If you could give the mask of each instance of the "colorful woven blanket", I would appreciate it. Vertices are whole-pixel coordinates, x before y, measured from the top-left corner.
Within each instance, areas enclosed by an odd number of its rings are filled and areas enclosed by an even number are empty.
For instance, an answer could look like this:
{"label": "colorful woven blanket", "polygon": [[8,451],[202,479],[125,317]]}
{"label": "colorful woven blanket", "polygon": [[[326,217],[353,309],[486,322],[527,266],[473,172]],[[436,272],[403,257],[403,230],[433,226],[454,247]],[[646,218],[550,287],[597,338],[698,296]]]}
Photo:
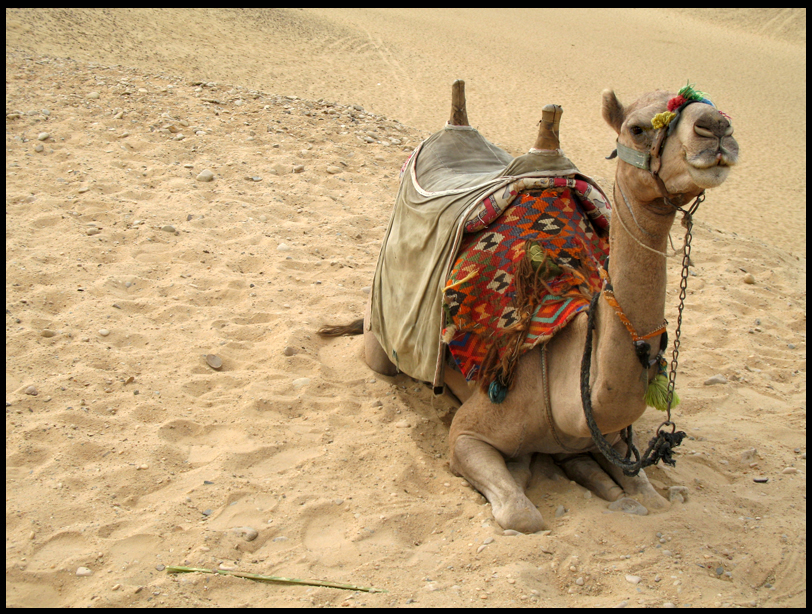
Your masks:
{"label": "colorful woven blanket", "polygon": [[521,193],[501,216],[485,229],[465,236],[444,291],[445,318],[443,336],[459,369],[468,380],[477,378],[485,391],[496,381],[505,391],[512,386],[514,370],[520,355],[540,343],[547,341],[577,314],[587,308],[592,294],[602,288],[598,267],[603,266],[608,256],[608,240],[596,232],[596,226],[602,230],[606,219],[594,220],[595,215],[590,206],[591,221],[582,203],[586,188],[570,178],[548,179],[548,188]]}

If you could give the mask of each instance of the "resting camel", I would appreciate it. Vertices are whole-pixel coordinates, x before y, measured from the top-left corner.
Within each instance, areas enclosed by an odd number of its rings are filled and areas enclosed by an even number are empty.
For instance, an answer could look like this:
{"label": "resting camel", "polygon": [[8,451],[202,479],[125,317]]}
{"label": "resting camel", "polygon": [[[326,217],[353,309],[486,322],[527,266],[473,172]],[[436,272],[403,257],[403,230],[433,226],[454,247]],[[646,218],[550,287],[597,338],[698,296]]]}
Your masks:
{"label": "resting camel", "polygon": [[[461,374],[447,367],[443,382],[461,402],[450,427],[450,468],[481,492],[491,504],[494,518],[502,528],[527,533],[543,529],[543,516],[525,494],[532,453],[548,454],[568,477],[609,501],[631,496],[653,511],[665,509],[670,504],[652,487],[643,471],[629,477],[598,453],[585,418],[581,392],[581,368],[587,334],[588,313],[582,312],[545,344],[524,353],[517,363],[513,386],[502,403],[494,403],[482,386],[470,386]],[[686,206],[706,190],[722,185],[739,154],[729,118],[709,103],[675,105],[676,94],[660,90],[647,94],[625,107],[611,89],[602,93],[602,116],[617,135],[619,154],[613,193],[614,206],[609,233],[610,256],[608,270],[616,301],[635,331],[657,331],[664,319],[666,289],[666,253],[668,238],[678,207]],[[594,419],[600,431],[622,457],[628,448],[618,433],[641,417],[647,407],[644,399],[647,383],[657,375],[657,364],[644,371],[627,327],[607,301],[595,299],[589,378]],[[324,327],[322,335],[364,333],[365,361],[377,373],[392,375],[398,370],[369,327],[361,319],[346,327]],[[547,105],[535,149],[557,151],[560,108]],[[462,82],[456,82],[452,94],[451,125],[468,125]],[[664,126],[673,116],[666,111],[676,110],[673,126]],[[657,346],[658,334],[650,339],[652,348]],[[369,305],[365,317],[370,319]]]}

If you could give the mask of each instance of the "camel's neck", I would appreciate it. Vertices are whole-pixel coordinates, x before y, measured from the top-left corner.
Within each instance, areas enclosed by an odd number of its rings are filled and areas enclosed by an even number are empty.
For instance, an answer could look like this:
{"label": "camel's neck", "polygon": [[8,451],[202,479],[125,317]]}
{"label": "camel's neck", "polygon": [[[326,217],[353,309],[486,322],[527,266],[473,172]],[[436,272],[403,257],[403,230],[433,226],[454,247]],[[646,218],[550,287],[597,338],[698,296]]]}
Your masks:
{"label": "camel's neck", "polygon": [[[609,276],[617,301],[639,336],[644,336],[660,327],[664,318],[666,279],[666,257],[643,247],[641,243],[659,252],[665,252],[674,214],[663,216],[649,210],[637,203],[625,188],[628,207],[616,182],[614,191],[615,203],[610,231],[610,253]],[[596,351],[593,369],[597,376],[593,385],[593,403],[596,421],[603,432],[612,432],[633,423],[645,410],[644,397],[646,385],[641,379],[643,367],[635,353],[631,335],[610,305],[601,297],[596,318]],[[659,350],[660,337],[654,337],[648,340],[652,348],[652,356]],[[628,230],[624,229],[621,220]]]}

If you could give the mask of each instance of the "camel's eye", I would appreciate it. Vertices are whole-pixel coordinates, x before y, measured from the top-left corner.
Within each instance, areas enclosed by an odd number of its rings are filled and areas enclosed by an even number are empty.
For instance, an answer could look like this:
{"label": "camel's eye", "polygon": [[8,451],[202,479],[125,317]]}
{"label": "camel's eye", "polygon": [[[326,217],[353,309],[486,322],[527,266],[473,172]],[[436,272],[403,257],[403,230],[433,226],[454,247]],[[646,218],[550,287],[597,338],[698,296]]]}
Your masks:
{"label": "camel's eye", "polygon": [[632,135],[637,136],[641,135],[644,131],[644,130],[641,126],[635,125],[630,127],[630,131]]}

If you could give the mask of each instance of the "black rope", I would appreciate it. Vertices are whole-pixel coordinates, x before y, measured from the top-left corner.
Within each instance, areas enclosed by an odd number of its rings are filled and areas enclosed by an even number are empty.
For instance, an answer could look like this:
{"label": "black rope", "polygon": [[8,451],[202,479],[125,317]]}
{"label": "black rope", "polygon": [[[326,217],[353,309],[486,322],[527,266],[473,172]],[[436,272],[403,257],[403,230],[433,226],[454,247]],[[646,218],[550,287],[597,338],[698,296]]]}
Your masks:
{"label": "black rope", "polygon": [[[621,437],[627,445],[626,457],[621,457],[611,444],[606,440],[595,421],[592,408],[590,379],[592,347],[592,331],[594,330],[598,299],[603,292],[596,292],[593,296],[589,307],[585,347],[581,368],[581,388],[582,402],[586,421],[595,444],[606,459],[612,464],[618,467],[628,476],[636,476],[642,468],[656,464],[661,460],[671,466],[675,465],[671,450],[680,444],[686,433],[681,431],[671,433],[663,431],[661,427],[669,424],[673,427],[673,423],[665,422],[658,427],[656,436],[652,438],[642,458],[633,441],[632,424],[620,431]],[[634,461],[630,460],[634,455]]]}

